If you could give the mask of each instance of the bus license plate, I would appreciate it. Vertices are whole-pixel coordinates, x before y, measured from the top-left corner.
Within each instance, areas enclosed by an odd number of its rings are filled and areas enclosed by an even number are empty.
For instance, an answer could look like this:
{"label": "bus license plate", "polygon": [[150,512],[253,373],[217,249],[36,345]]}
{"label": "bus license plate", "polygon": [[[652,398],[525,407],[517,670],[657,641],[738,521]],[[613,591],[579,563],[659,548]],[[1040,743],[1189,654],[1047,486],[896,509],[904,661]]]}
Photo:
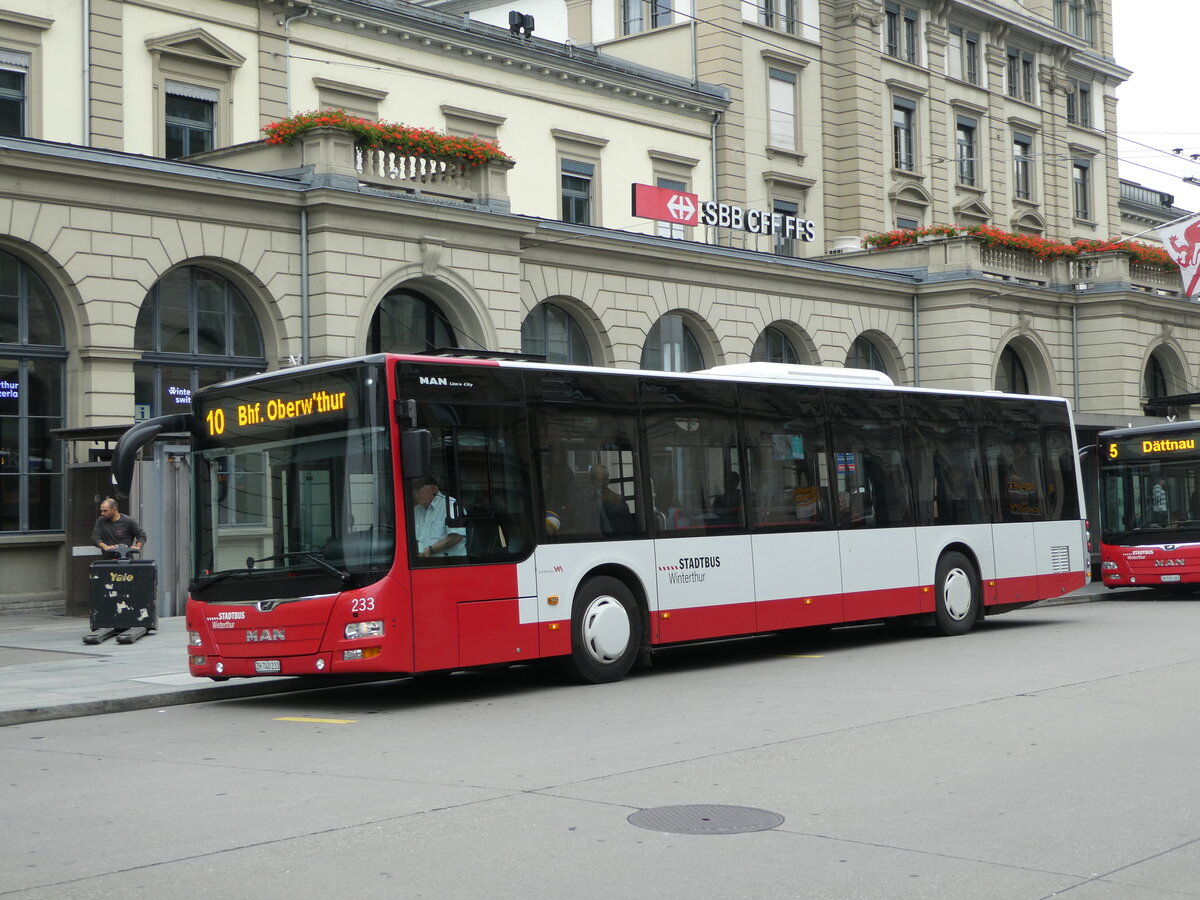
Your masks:
{"label": "bus license plate", "polygon": [[1161,582],[1166,583],[1180,582],[1182,576],[1175,574],[1170,575],[1165,575],[1161,576]]}
{"label": "bus license plate", "polygon": [[255,670],[256,674],[261,674],[278,673],[282,670],[280,660],[255,660]]}

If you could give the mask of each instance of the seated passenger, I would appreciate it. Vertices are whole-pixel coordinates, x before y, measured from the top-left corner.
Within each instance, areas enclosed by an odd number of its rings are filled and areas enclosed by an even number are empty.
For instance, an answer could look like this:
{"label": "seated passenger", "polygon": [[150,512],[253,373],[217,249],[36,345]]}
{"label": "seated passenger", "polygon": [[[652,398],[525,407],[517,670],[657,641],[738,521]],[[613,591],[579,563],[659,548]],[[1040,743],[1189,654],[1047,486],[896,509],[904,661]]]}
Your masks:
{"label": "seated passenger", "polygon": [[628,534],[636,531],[636,519],[629,509],[626,500],[609,486],[609,474],[606,466],[597,464],[592,466],[590,470],[591,485],[596,498],[597,510],[601,532],[605,534]]}

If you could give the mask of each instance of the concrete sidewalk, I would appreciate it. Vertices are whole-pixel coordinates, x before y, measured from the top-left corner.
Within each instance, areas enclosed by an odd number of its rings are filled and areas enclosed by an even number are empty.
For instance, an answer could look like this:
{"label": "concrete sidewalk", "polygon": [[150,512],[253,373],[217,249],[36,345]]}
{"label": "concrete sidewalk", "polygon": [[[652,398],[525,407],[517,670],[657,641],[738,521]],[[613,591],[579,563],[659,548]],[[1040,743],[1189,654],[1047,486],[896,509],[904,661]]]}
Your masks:
{"label": "concrete sidewalk", "polygon": [[[234,680],[218,683],[188,675],[185,619],[181,616],[160,619],[159,630],[130,645],[119,645],[114,638],[94,646],[83,645],[82,636],[89,631],[87,619],[54,616],[0,615],[0,726],[22,723],[324,687],[346,682],[336,679],[312,677],[269,677]],[[1104,599],[1110,592],[1095,581],[1076,592],[1036,605],[1056,605]]]}
{"label": "concrete sidewalk", "polygon": [[56,616],[0,615],[0,726],[295,690],[330,684],[330,679],[285,677],[242,679],[220,683],[188,675],[186,630],[184,616],[160,619],[158,630],[129,645],[120,645],[114,637],[96,646],[83,645],[82,636],[89,631],[88,619]]}

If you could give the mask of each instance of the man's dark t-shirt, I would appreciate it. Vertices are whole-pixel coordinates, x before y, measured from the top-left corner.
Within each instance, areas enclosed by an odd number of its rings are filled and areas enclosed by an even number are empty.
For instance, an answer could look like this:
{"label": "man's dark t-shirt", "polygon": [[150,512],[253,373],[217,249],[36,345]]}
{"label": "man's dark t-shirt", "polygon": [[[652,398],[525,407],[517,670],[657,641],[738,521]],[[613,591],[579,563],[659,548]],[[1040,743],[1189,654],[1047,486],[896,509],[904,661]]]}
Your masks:
{"label": "man's dark t-shirt", "polygon": [[92,532],[91,538],[93,545],[99,547],[101,543],[112,546],[122,544],[132,546],[136,542],[146,543],[146,534],[138,522],[133,518],[121,513],[115,521],[111,521],[103,516],[98,518]]}

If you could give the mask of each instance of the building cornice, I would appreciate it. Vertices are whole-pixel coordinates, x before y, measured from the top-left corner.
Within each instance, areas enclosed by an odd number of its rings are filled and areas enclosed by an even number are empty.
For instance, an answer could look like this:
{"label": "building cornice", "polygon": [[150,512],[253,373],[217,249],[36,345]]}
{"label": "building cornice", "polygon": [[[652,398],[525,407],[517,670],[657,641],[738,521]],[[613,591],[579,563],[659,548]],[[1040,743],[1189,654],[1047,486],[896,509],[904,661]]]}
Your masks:
{"label": "building cornice", "polygon": [[707,117],[729,106],[729,91],[723,87],[702,82],[693,83],[684,78],[604,54],[592,47],[558,43],[534,36],[518,37],[501,28],[395,0],[316,0],[306,6],[308,14],[292,23],[293,40],[299,34],[300,26],[330,28],[349,33],[364,34],[395,46],[408,44],[457,62],[466,59],[486,67],[521,72],[533,78],[549,82],[570,81],[577,90],[602,92],[639,105],[667,108],[684,115]]}

